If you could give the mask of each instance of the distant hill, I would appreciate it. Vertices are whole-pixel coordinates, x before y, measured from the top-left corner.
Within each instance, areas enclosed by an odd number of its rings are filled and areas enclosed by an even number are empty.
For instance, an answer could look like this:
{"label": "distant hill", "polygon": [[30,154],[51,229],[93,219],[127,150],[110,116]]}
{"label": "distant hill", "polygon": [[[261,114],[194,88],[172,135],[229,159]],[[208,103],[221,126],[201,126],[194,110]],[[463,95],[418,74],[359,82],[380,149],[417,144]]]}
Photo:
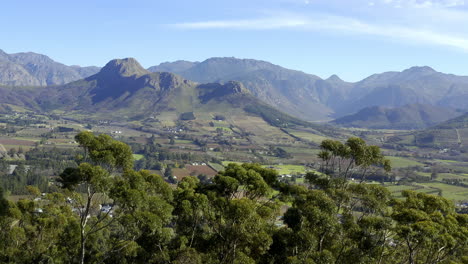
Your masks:
{"label": "distant hill", "polygon": [[59,85],[82,79],[98,72],[100,68],[94,67],[68,66],[54,61],[47,56],[31,52],[25,53],[8,54],[1,50],[0,51],[0,85],[17,86],[38,86]]}
{"label": "distant hill", "polygon": [[367,107],[354,114],[339,118],[333,121],[333,123],[343,126],[350,127],[355,127],[379,129],[420,129],[429,127],[463,114],[452,109],[429,105],[417,104],[413,104],[395,108],[388,108],[380,106]]}
{"label": "distant hill", "polygon": [[435,127],[437,129],[463,129],[468,128],[468,113],[463,114],[455,118],[449,120],[440,124]]}

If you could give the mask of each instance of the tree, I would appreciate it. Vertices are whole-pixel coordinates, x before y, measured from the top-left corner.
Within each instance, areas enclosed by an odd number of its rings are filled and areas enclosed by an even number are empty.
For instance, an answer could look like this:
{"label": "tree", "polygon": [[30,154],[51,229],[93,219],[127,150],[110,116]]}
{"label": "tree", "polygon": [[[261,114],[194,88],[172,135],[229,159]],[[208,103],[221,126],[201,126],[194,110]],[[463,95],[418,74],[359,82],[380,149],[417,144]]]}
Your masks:
{"label": "tree", "polygon": [[[67,168],[60,176],[60,180],[64,188],[68,189],[75,192],[73,195],[79,213],[80,243],[80,263],[84,263],[86,254],[86,244],[90,236],[98,232],[113,221],[109,218],[110,210],[104,215],[93,220],[92,226],[88,226],[93,206],[97,206],[96,196],[102,199],[108,193],[111,188],[112,182],[111,174],[115,171],[129,171],[133,166],[133,158],[131,150],[129,146],[121,142],[114,140],[110,136],[103,134],[96,136],[89,132],[81,132],[75,136],[76,141],[84,148],[85,156],[81,158],[82,163],[76,168]],[[76,191],[84,190],[86,195],[84,199]]]}
{"label": "tree", "polygon": [[409,264],[420,263],[437,263],[454,261],[468,254],[468,218],[466,215],[456,214],[452,203],[442,197],[404,190],[402,193],[406,200],[402,201],[396,200],[393,209],[392,217],[396,222],[395,230],[396,236],[396,246],[401,249],[402,256]]}
{"label": "tree", "polygon": [[[251,199],[257,199],[266,195],[273,190],[270,188],[278,184],[277,176],[278,176],[276,171],[270,169],[266,169],[257,164],[244,164],[240,165],[232,163],[225,168],[225,170],[219,173],[213,178],[214,185],[220,195],[229,198],[238,198],[245,196]],[[240,187],[243,187],[241,191]]]}
{"label": "tree", "polygon": [[386,159],[381,152],[379,146],[368,146],[363,139],[355,137],[351,137],[344,144],[339,141],[333,140],[323,140],[320,146],[322,150],[317,156],[322,160],[322,171],[331,176],[347,179],[355,177],[360,177],[362,183],[369,174],[375,173],[377,168],[381,168],[387,172],[391,170],[390,160]]}
{"label": "tree", "polygon": [[113,217],[121,224],[113,236],[119,239],[112,246],[112,258],[114,263],[122,261],[124,259],[131,263],[146,263],[153,262],[160,263],[169,261],[169,254],[167,247],[173,236],[173,231],[169,226],[171,222],[173,207],[171,204],[173,199],[173,195],[171,187],[165,182],[161,176],[149,173],[148,171],[143,170],[138,172],[132,171],[125,172],[121,177],[116,180],[114,187],[110,193],[110,197],[114,198],[114,205],[118,207],[118,215]]}
{"label": "tree", "polygon": [[334,243],[335,234],[340,227],[336,214],[336,206],[334,201],[326,195],[325,191],[319,190],[306,190],[304,189],[299,192],[290,209],[284,214],[284,222],[294,231],[291,234],[295,239],[290,240],[295,244],[291,245],[295,248],[292,252],[294,258],[304,263],[311,261],[319,262],[325,258],[328,261],[334,261],[334,258],[330,259],[330,248]]}
{"label": "tree", "polygon": [[201,183],[196,177],[186,177],[179,183],[174,195],[174,215],[178,237],[175,240],[175,249],[174,253],[178,258],[190,252],[196,256],[201,256],[202,263],[255,263],[266,253],[272,241],[271,236],[275,220],[279,213],[277,201],[268,198],[273,187],[278,184],[276,171],[263,168],[257,164],[229,164],[224,171],[219,173],[214,179],[212,183]]}

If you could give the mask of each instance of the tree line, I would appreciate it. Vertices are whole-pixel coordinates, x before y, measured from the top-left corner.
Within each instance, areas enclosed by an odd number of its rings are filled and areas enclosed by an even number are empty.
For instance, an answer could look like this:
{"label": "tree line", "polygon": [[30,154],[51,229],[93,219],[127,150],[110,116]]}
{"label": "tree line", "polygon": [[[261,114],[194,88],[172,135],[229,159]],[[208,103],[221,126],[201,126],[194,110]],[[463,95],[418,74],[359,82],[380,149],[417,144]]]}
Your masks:
{"label": "tree line", "polygon": [[35,186],[27,188],[34,198],[11,202],[0,198],[0,262],[7,263],[333,263],[466,263],[468,253],[468,215],[457,214],[451,202],[441,197],[407,191],[403,193],[404,199],[398,200],[392,199],[388,190],[376,184],[354,183],[348,179],[358,171],[372,171],[374,166],[389,170],[390,166],[380,154],[379,150],[354,137],[345,143],[323,144],[324,173],[308,173],[306,177],[307,185],[296,185],[279,182],[277,172],[254,164],[230,164],[210,182],[201,183],[196,177],[186,177],[173,188],[159,176],[144,170],[133,171],[132,152],[130,147],[105,135],[96,136],[89,132],[81,132],[75,137],[84,150],[78,161],[78,166],[66,168],[60,175],[61,190],[43,196]]}

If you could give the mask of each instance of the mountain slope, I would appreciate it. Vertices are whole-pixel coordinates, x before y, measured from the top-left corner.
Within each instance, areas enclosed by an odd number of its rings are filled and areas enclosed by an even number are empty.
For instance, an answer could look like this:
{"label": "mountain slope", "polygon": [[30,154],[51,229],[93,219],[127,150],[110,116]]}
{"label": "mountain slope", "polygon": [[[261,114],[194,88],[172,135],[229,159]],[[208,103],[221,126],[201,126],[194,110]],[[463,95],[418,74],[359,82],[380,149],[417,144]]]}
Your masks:
{"label": "mountain slope", "polygon": [[434,147],[442,149],[446,148],[459,150],[464,152],[468,151],[468,112],[462,115],[444,122],[438,125],[415,133],[404,137],[398,137],[392,140],[395,142],[405,144],[409,142],[413,145],[421,147]]}
{"label": "mountain slope", "polygon": [[326,119],[333,111],[330,107],[338,104],[345,99],[350,86],[349,84],[337,78],[323,80],[316,76],[297,71],[291,70],[263,61],[248,59],[226,58],[210,58],[200,63],[184,64],[188,68],[184,70],[180,66],[180,62],[162,64],[154,67],[150,67],[149,70],[163,69],[180,74],[187,79],[202,83],[207,82],[225,82],[233,80],[241,82],[253,95],[272,106],[281,109],[290,114],[303,119],[310,120]]}
{"label": "mountain slope", "polygon": [[419,129],[429,127],[447,120],[461,114],[462,113],[449,109],[435,106],[418,104],[413,104],[395,108],[387,108],[379,106],[367,107],[354,114],[339,118],[332,122],[336,124],[349,127],[358,127],[378,129]]}
{"label": "mountain slope", "polygon": [[8,54],[0,50],[0,85],[27,86],[37,86],[58,85],[67,83],[84,78],[96,73],[100,69],[97,67],[90,67],[68,66],[54,61],[47,56],[30,52],[26,53],[22,53]]}

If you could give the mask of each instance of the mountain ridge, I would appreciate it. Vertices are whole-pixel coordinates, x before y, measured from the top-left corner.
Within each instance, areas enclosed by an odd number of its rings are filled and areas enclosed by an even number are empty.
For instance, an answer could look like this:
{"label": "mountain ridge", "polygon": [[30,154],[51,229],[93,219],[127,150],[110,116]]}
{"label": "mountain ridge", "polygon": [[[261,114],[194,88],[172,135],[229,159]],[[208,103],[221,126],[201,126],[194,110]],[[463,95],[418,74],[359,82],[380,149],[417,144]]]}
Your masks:
{"label": "mountain ridge", "polygon": [[[406,69],[400,72],[394,71],[374,74],[358,82],[348,82],[344,81],[336,75],[332,75],[326,79],[299,71],[287,69],[265,61],[250,59],[239,59],[232,57],[214,57],[201,62],[180,61],[172,62],[165,62],[147,69],[153,72],[170,72],[181,75],[184,79],[199,83],[226,83],[230,81],[239,81],[250,91],[252,95],[271,106],[279,109],[298,118],[311,121],[334,119],[354,113],[363,108],[375,105],[390,107],[400,107],[407,104],[428,104],[436,106],[467,109],[468,91],[468,77],[441,73],[428,66],[417,66]],[[78,75],[89,77],[95,74],[100,68],[92,67],[66,66],[60,63],[56,63],[47,56],[35,53],[22,53],[8,54],[0,51],[0,85],[13,86],[21,86],[62,85],[83,79]],[[149,72],[139,65],[134,70],[136,75],[143,76]],[[73,71],[71,80],[69,73]],[[68,69],[62,72],[63,67]]]}
{"label": "mountain ridge", "polygon": [[61,63],[55,61],[45,55],[32,52],[25,52],[9,54],[0,49],[0,84],[4,85],[23,86],[41,86],[60,85],[84,78],[96,73],[100,68],[92,66],[87,67],[73,66],[67,66]]}
{"label": "mountain ridge", "polygon": [[[391,107],[400,107],[406,104],[428,104],[445,107],[467,108],[465,102],[468,98],[468,77],[441,73],[428,66],[416,66],[400,71],[392,71],[374,74],[358,82],[345,82],[335,74],[326,79],[310,74],[288,69],[263,61],[248,59],[239,59],[232,57],[214,57],[198,63],[188,63],[189,67],[183,70],[177,69],[177,73],[188,79],[196,81],[211,81],[222,82],[230,80],[236,80],[242,83],[258,98],[272,106],[281,108],[290,114],[308,120],[323,120],[341,117],[358,111],[363,108],[375,105],[378,100],[382,106]],[[164,69],[172,72],[171,63],[165,62]],[[158,65],[148,69],[156,69]]]}

